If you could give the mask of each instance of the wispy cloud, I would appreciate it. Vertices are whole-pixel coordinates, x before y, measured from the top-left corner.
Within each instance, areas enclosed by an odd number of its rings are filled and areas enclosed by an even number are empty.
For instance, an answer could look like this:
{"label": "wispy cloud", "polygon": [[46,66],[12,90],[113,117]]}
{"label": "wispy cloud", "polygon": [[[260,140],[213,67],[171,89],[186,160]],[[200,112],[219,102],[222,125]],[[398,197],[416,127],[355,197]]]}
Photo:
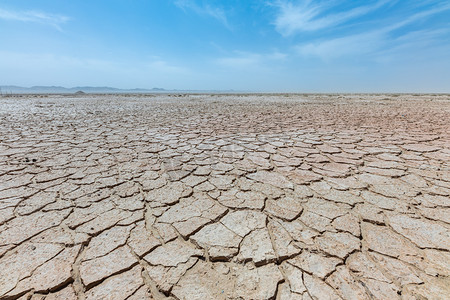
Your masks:
{"label": "wispy cloud", "polygon": [[0,73],[0,82],[9,84],[36,85],[108,85],[120,87],[133,87],[140,86],[144,87],[159,86],[165,86],[173,82],[170,80],[179,81],[193,76],[193,72],[189,69],[158,56],[151,56],[143,59],[136,60],[132,58],[122,59],[106,59],[102,57],[84,57],[54,53],[30,53],[14,51],[0,51],[0,65],[3,69]]}
{"label": "wispy cloud", "polygon": [[372,31],[374,32],[363,33],[316,42],[298,45],[295,48],[300,55],[305,56],[315,56],[324,60],[328,60],[343,56],[367,54],[371,53],[381,48],[385,42],[385,37],[383,32],[377,31]]}
{"label": "wispy cloud", "polygon": [[275,61],[281,61],[287,59],[287,54],[276,51],[271,53],[255,53],[249,52],[235,51],[233,55],[222,57],[216,60],[217,63],[222,66],[234,68],[246,68],[251,67],[253,68],[262,66],[268,62]]}
{"label": "wispy cloud", "polygon": [[223,25],[229,29],[232,29],[228,21],[226,13],[224,9],[220,7],[213,6],[206,3],[198,4],[194,1],[190,0],[176,0],[175,5],[185,11],[189,10],[193,11],[197,14],[211,17],[217,20],[223,24]]}
{"label": "wispy cloud", "polygon": [[[441,43],[444,36],[450,37],[450,29],[442,29],[430,30],[421,30],[409,32],[392,40],[389,45],[391,47],[387,47],[376,52],[374,58],[377,62],[388,63],[394,62],[401,59],[406,60],[410,59],[418,63],[422,60],[425,61],[430,62],[437,59],[443,64],[450,62],[448,55],[450,52],[450,45]],[[421,53],[420,58],[416,53]],[[414,48],[414,52],[410,50]]]}
{"label": "wispy cloud", "polygon": [[330,13],[330,8],[335,8],[336,2],[324,1],[303,0],[295,4],[289,1],[279,0],[272,4],[279,9],[274,23],[278,32],[285,36],[293,35],[293,34],[304,31],[314,31],[338,25],[346,22],[350,20],[372,12],[390,2],[385,0],[379,1],[369,5],[360,6],[347,11]]}
{"label": "wispy cloud", "polygon": [[172,64],[162,59],[158,58],[158,59],[152,61],[146,64],[146,67],[147,65],[149,71],[154,71],[169,74],[188,74],[189,70],[183,67]]}
{"label": "wispy cloud", "polygon": [[445,3],[441,4],[440,4],[431,8],[418,13],[412,15],[399,22],[395,23],[391,26],[387,26],[385,30],[390,31],[397,29],[415,22],[423,20],[429,17],[429,16],[444,12],[448,10],[450,10],[450,3],[443,2]]}
{"label": "wispy cloud", "polygon": [[11,21],[30,22],[44,24],[49,25],[61,30],[60,25],[67,22],[70,18],[66,16],[54,14],[51,14],[39,11],[16,11],[8,10],[0,8],[0,19]]}
{"label": "wispy cloud", "polygon": [[[295,48],[300,55],[305,56],[316,56],[326,60],[333,59],[338,57],[354,55],[372,55],[378,57],[380,52],[387,48],[404,48],[400,45],[407,40],[404,38],[410,33],[408,32],[394,38],[392,33],[396,30],[416,22],[422,21],[431,16],[450,9],[450,4],[445,4],[425,10],[407,17],[400,21],[386,26],[361,33],[349,35],[297,45]],[[440,31],[432,31],[434,35],[439,34],[448,34],[448,31],[438,30]]]}

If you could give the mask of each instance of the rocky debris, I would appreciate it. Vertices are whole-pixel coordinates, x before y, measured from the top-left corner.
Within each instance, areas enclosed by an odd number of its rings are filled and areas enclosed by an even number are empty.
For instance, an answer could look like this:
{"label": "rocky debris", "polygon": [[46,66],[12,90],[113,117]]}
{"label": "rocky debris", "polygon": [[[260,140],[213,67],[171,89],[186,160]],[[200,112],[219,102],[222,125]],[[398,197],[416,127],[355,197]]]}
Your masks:
{"label": "rocky debris", "polygon": [[[450,258],[450,175],[448,162],[450,157],[450,106],[445,95],[400,95],[392,101],[385,95],[285,95],[187,95],[174,101],[167,95],[150,96],[80,95],[76,100],[62,96],[38,99],[31,95],[20,102],[4,99],[0,106],[0,299],[278,299],[443,299],[449,294]],[[52,100],[52,108],[40,104]]]}

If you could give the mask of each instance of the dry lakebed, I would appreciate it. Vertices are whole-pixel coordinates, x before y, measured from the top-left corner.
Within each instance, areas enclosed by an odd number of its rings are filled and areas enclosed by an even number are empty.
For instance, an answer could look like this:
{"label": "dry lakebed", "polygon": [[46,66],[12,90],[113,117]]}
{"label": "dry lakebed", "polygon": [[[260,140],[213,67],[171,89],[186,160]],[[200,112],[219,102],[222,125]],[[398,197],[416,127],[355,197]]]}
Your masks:
{"label": "dry lakebed", "polygon": [[173,94],[125,95],[13,95],[0,98],[0,299],[278,299],[450,299],[450,95],[282,94]]}

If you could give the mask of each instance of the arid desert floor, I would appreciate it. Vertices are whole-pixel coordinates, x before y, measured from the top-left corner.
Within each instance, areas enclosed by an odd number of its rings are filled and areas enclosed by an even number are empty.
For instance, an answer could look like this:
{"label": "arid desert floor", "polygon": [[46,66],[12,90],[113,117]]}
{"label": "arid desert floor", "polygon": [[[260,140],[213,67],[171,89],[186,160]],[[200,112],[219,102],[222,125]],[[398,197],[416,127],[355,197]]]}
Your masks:
{"label": "arid desert floor", "polygon": [[450,299],[450,95],[244,95],[36,95],[0,98],[0,299],[279,299]]}

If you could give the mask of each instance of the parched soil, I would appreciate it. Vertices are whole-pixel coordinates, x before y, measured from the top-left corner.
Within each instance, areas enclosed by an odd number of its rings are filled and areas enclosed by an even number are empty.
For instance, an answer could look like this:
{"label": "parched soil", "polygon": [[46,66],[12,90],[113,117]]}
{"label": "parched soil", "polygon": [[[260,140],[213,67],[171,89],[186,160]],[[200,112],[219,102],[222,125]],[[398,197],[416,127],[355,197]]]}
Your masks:
{"label": "parched soil", "polygon": [[287,299],[448,299],[450,290],[450,95],[257,95],[36,95],[0,98],[0,299]]}

